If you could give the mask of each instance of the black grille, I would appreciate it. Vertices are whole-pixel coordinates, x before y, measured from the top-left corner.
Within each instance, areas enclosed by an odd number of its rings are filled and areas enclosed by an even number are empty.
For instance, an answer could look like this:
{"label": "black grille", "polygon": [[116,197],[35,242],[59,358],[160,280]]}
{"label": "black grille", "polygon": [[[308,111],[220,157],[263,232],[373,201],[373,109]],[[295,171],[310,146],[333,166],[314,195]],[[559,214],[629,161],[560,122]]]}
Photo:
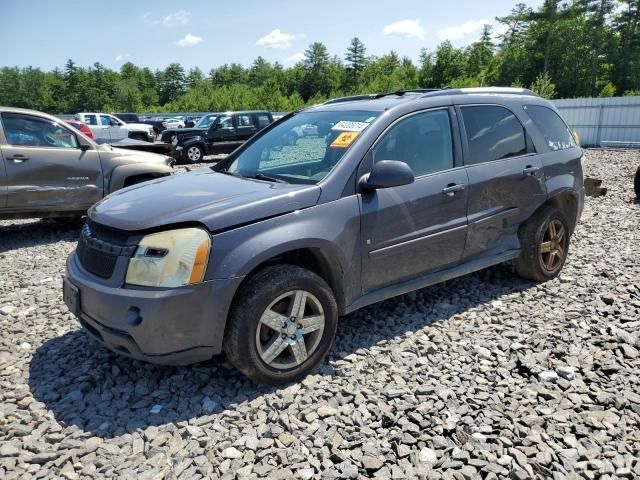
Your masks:
{"label": "black grille", "polygon": [[88,245],[82,237],[78,243],[77,254],[80,262],[86,270],[97,276],[105,279],[110,278],[113,273],[118,257],[119,256],[102,252]]}
{"label": "black grille", "polygon": [[125,245],[130,234],[97,224],[89,221],[83,227],[77,249],[77,255],[80,262],[85,269],[96,276],[107,279],[111,277],[116,265],[119,256],[131,257],[136,249],[135,245]]}

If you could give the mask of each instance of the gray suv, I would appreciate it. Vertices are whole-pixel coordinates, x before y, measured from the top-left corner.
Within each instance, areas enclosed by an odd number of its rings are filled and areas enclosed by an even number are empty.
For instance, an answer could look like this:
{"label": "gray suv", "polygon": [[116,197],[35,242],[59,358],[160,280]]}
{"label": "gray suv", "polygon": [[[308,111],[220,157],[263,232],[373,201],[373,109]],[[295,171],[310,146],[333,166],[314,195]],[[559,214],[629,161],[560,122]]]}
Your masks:
{"label": "gray suv", "polygon": [[5,218],[83,215],[89,207],[109,193],[126,186],[171,174],[173,161],[171,157],[150,153],[129,151],[97,144],[82,133],[61,120],[41,112],[16,108],[0,107],[0,218]]}
{"label": "gray suv", "polygon": [[[236,367],[256,382],[278,384],[296,379],[320,363],[332,344],[339,316],[373,303],[503,262],[514,261],[519,275],[537,281],[551,280],[560,272],[568,254],[569,240],[583,209],[582,152],[573,135],[552,104],[525,89],[490,88],[396,93],[342,99],[291,114],[270,125],[216,166],[117,191],[91,208],[76,251],[68,259],[64,290],[65,302],[90,334],[114,352],[159,364],[186,364],[207,359],[223,351]],[[311,132],[292,141],[292,131]]]}

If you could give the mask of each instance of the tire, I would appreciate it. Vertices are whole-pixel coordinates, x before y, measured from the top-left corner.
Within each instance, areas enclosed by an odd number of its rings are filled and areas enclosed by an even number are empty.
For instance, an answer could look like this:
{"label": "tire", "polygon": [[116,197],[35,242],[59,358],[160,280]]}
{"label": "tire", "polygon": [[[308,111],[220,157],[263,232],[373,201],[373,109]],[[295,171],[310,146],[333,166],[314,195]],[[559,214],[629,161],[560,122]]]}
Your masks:
{"label": "tire", "polygon": [[636,197],[640,199],[640,168],[639,166],[635,173],[634,182],[634,189]]}
{"label": "tire", "polygon": [[184,156],[186,163],[196,163],[201,162],[204,156],[203,150],[200,146],[194,145],[189,147],[185,150],[185,154]]}
{"label": "tire", "polygon": [[141,133],[134,133],[136,134],[132,134],[130,138],[135,140],[146,141],[147,141],[147,136]]}
{"label": "tire", "polygon": [[521,246],[521,252],[519,258],[515,262],[516,269],[519,275],[527,279],[543,282],[553,279],[559,274],[566,260],[569,249],[571,227],[566,216],[560,209],[547,205],[538,210],[520,229],[519,235]]}
{"label": "tire", "polygon": [[[333,343],[337,326],[338,310],[332,290],[323,279],[313,272],[294,265],[278,265],[265,268],[250,278],[240,291],[229,316],[224,341],[224,350],[229,361],[241,372],[256,383],[275,385],[289,383],[302,377],[320,364]],[[302,310],[295,308],[296,299],[304,298]]]}

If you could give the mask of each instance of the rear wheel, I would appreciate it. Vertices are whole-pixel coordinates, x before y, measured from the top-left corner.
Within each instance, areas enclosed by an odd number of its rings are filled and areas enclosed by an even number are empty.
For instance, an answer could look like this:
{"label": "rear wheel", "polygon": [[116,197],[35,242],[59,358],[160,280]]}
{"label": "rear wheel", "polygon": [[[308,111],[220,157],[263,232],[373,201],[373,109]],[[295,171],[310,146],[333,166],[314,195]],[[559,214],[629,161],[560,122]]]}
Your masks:
{"label": "rear wheel", "polygon": [[516,267],[519,275],[525,278],[538,281],[545,281],[555,278],[561,270],[567,258],[571,228],[564,213],[556,207],[544,206],[533,215],[521,228],[520,232],[521,252],[520,256],[516,261]]}
{"label": "rear wheel", "polygon": [[291,265],[278,265],[264,269],[250,279],[240,292],[229,317],[224,345],[225,353],[232,364],[245,375],[257,383],[277,385],[290,382],[306,374],[322,361],[333,342],[336,332],[338,313],[334,296],[330,288],[323,279],[314,273],[300,267]]}
{"label": "rear wheel", "polygon": [[186,158],[189,163],[198,163],[203,159],[204,153],[201,147],[197,146],[191,146],[187,148],[186,154]]}

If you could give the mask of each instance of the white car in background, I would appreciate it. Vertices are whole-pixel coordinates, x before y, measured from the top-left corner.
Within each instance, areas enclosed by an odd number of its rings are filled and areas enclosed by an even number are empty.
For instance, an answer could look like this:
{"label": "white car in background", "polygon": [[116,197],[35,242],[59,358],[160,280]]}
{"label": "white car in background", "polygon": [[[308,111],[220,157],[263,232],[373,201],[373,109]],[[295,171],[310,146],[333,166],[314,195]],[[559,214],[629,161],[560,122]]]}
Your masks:
{"label": "white car in background", "polygon": [[76,114],[75,118],[88,126],[94,134],[94,140],[98,143],[113,143],[128,138],[150,142],[155,142],[155,134],[153,126],[146,124],[130,123],[126,123],[113,115],[104,113],[90,113],[85,112]]}
{"label": "white car in background", "polygon": [[163,124],[167,129],[184,128],[185,126],[185,118],[183,117],[175,117],[167,119],[163,123]]}

